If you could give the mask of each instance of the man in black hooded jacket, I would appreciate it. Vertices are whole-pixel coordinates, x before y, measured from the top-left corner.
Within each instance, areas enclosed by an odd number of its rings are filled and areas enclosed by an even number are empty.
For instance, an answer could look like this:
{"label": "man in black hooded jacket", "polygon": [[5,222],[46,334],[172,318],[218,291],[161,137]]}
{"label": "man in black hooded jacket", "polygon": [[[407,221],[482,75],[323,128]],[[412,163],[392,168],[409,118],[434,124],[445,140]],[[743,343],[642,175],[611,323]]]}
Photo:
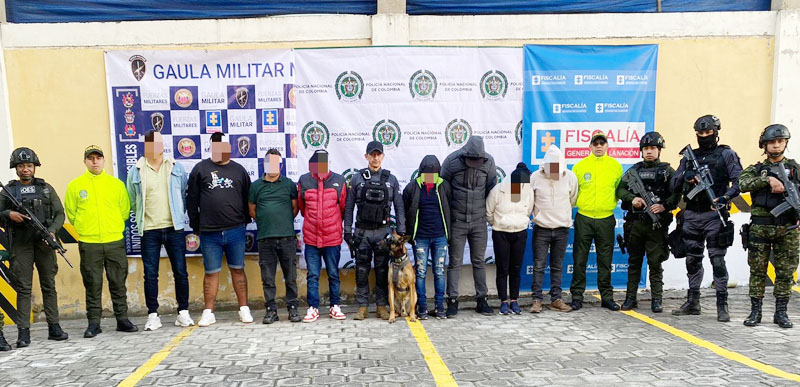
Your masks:
{"label": "man in black hooded jacket", "polygon": [[463,147],[447,156],[442,165],[440,176],[451,184],[453,192],[451,202],[452,232],[450,237],[449,256],[449,264],[447,270],[447,317],[452,318],[457,314],[458,304],[460,268],[466,243],[469,242],[471,261],[477,301],[476,312],[486,315],[494,315],[493,311],[486,301],[487,291],[484,256],[488,238],[486,214],[486,197],[497,182],[495,161],[492,156],[485,152],[483,137],[479,136],[472,136]]}

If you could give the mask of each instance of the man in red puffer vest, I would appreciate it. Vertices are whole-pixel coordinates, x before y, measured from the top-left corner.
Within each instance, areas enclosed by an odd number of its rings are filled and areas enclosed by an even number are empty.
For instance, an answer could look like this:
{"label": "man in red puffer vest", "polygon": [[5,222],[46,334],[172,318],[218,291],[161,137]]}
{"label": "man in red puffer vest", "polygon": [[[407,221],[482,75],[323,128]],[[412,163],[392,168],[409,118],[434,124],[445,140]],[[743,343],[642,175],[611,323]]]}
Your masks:
{"label": "man in red puffer vest", "polygon": [[340,285],[338,270],[343,233],[342,217],[345,209],[347,191],[344,176],[328,171],[328,152],[324,150],[316,150],[309,160],[309,172],[301,176],[298,183],[298,201],[300,210],[304,219],[302,230],[305,246],[305,257],[307,264],[307,299],[309,306],[303,322],[315,322],[319,316],[319,281],[322,259],[324,259],[328,277],[330,296],[330,306],[329,315],[331,319],[343,320],[347,317],[341,312],[339,291]]}

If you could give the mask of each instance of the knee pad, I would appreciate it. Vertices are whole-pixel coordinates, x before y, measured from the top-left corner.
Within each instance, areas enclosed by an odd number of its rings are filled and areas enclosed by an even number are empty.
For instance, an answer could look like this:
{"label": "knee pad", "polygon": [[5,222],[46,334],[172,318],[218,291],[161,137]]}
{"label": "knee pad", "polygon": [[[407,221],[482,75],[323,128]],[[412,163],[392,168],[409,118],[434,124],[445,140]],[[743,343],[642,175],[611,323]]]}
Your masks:
{"label": "knee pad", "polygon": [[725,263],[724,256],[712,256],[710,258],[712,265],[715,278],[716,277],[723,277],[727,275],[727,269]]}
{"label": "knee pad", "polygon": [[703,265],[702,264],[702,259],[698,259],[693,262],[693,263],[689,264],[688,260],[687,263],[687,272],[690,274],[694,274],[698,272],[699,272]]}

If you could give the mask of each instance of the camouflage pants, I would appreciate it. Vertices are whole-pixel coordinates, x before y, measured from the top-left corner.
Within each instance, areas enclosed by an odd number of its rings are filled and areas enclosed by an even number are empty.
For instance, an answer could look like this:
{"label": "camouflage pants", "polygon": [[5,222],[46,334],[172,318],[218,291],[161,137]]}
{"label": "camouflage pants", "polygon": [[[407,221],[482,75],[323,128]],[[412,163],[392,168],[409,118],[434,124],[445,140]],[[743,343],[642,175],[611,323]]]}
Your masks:
{"label": "camouflage pants", "polygon": [[775,298],[789,298],[791,294],[791,289],[794,284],[793,275],[798,265],[798,252],[800,248],[800,232],[796,229],[786,232],[784,226],[760,225],[751,225],[750,230],[748,256],[748,263],[750,267],[749,293],[750,297],[763,298],[765,289],[768,265],[771,252],[773,257],[775,270],[774,293]]}

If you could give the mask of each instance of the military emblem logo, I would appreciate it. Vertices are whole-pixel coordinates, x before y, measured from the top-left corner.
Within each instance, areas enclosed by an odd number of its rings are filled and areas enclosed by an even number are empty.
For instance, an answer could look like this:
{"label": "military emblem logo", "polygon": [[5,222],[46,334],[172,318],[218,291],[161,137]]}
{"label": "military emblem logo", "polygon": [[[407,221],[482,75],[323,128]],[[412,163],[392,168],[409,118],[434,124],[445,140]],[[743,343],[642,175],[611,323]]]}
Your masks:
{"label": "military emblem logo", "polygon": [[301,133],[302,141],[305,149],[314,149],[327,148],[330,140],[330,134],[328,129],[325,124],[319,121],[311,121],[304,126]]}
{"label": "military emblem logo", "polygon": [[141,81],[144,76],[146,72],[146,63],[145,65],[146,60],[143,56],[139,55],[134,55],[128,60],[130,61],[131,69],[133,75],[137,81]]}
{"label": "military emblem logo", "polygon": [[296,92],[294,86],[291,86],[291,87],[288,92],[288,98],[290,103],[289,107],[293,109],[296,105]]}
{"label": "military emblem logo", "polygon": [[339,100],[350,102],[360,100],[363,94],[364,86],[363,80],[358,73],[351,71],[345,71],[338,76],[335,83],[336,94]]}
{"label": "military emblem logo", "polygon": [[135,114],[129,109],[124,113],[125,121],[128,124],[133,124],[135,120]]}
{"label": "military emblem logo", "polygon": [[196,234],[192,233],[190,234],[189,234],[185,237],[186,249],[189,252],[195,252],[199,250],[200,244],[200,240],[199,238]]}
{"label": "military emblem logo", "polygon": [[237,140],[237,145],[239,152],[242,157],[246,157],[247,154],[250,149],[251,143],[250,138],[248,137],[239,137]]}
{"label": "military emblem logo", "polygon": [[181,88],[176,91],[174,95],[174,100],[177,105],[182,108],[186,108],[190,107],[193,101],[193,96],[190,90],[185,88]]}
{"label": "military emblem logo", "polygon": [[519,121],[515,128],[515,139],[518,145],[522,145],[522,127],[523,123],[522,121],[523,120]]}
{"label": "military emblem logo", "polygon": [[190,157],[194,155],[196,150],[196,144],[192,139],[187,137],[188,138],[183,138],[179,141],[177,145],[178,151],[182,156],[186,157]]}
{"label": "military emblem logo", "polygon": [[135,100],[133,95],[129,92],[123,95],[121,100],[123,105],[126,109],[130,109],[134,106]]}
{"label": "military emblem logo", "polygon": [[401,137],[401,132],[399,126],[395,121],[388,119],[384,119],[375,124],[372,135],[374,140],[378,141],[386,147],[398,147]]}
{"label": "military emblem logo", "polygon": [[446,142],[448,146],[460,146],[464,144],[472,134],[472,129],[470,125],[466,120],[460,119],[454,119],[446,126],[445,135]]}
{"label": "military emblem logo", "polygon": [[490,100],[499,100],[505,97],[507,90],[508,82],[506,76],[501,72],[497,70],[490,70],[483,75],[480,81],[480,89],[482,98]]}
{"label": "military emblem logo", "polygon": [[248,89],[245,87],[240,87],[235,90],[235,98],[238,105],[242,108],[246,107],[248,101],[249,95]]}
{"label": "military emblem logo", "polygon": [[123,130],[126,137],[130,137],[131,138],[136,136],[136,128],[134,124],[126,124]]}
{"label": "military emblem logo", "polygon": [[150,115],[150,118],[151,124],[153,128],[156,132],[161,132],[163,128],[164,124],[164,116],[163,114],[159,112],[155,112]]}
{"label": "military emblem logo", "polygon": [[437,90],[437,80],[433,73],[427,70],[419,70],[411,76],[409,83],[409,89],[413,99],[424,100],[429,100],[434,98]]}

